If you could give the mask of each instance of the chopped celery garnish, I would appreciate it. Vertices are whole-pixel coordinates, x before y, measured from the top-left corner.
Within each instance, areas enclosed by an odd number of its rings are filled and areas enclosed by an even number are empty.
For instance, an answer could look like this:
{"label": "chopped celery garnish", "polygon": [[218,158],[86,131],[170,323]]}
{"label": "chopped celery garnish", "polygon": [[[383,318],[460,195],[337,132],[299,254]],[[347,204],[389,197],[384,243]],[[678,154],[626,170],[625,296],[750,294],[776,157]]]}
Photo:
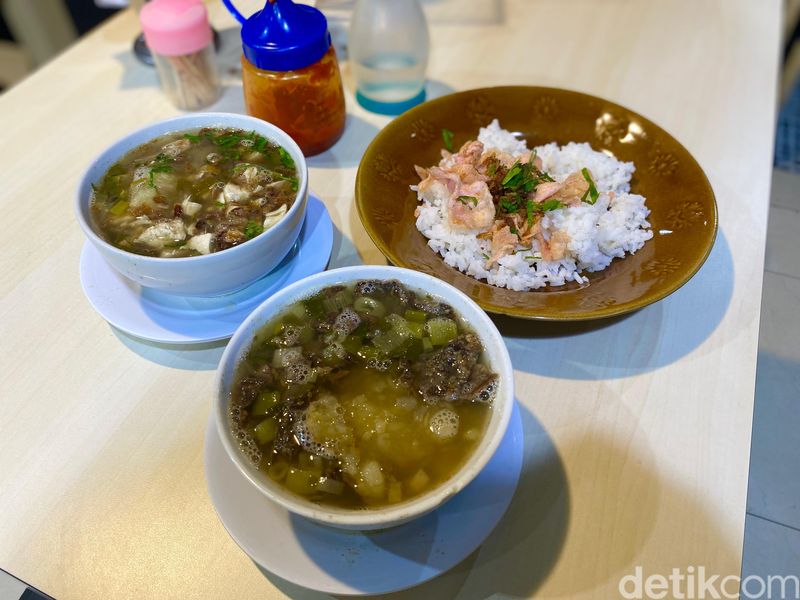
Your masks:
{"label": "chopped celery garnish", "polygon": [[322,293],[318,293],[302,301],[302,303],[310,317],[315,318],[323,318],[325,315],[325,310],[323,304],[323,298]]}
{"label": "chopped celery garnish", "polygon": [[309,471],[292,467],[288,472],[285,481],[285,486],[291,491],[303,495],[311,495],[315,493],[315,485],[319,480],[319,475]]}
{"label": "chopped celery garnish", "polygon": [[362,296],[355,299],[353,307],[358,313],[369,316],[382,317],[386,314],[386,309],[382,302],[376,299],[366,296]]}
{"label": "chopped celery garnish", "polygon": [[408,321],[407,325],[411,333],[414,337],[419,339],[423,338],[424,334],[424,323]]}
{"label": "chopped celery garnish", "polygon": [[421,355],[424,350],[423,340],[416,337],[411,337],[404,346],[402,355],[409,360],[416,360]]}
{"label": "chopped celery garnish", "polygon": [[379,350],[386,354],[392,354],[402,346],[411,336],[411,331],[403,332],[396,329],[390,329],[389,331],[383,332],[373,338],[373,345]]}
{"label": "chopped celery garnish", "polygon": [[352,301],[353,301],[352,294],[348,289],[337,291],[333,296],[323,299],[323,306],[328,313],[338,313],[343,309],[351,305]]}
{"label": "chopped celery garnish", "polygon": [[308,317],[307,311],[305,305],[302,303],[294,303],[289,309],[286,313],[293,316],[302,322]]}
{"label": "chopped celery garnish", "polygon": [[408,321],[399,315],[395,314],[391,314],[386,317],[386,321],[390,324],[391,328],[404,337],[407,337],[413,334]]}
{"label": "chopped celery garnish", "polygon": [[277,434],[278,426],[275,419],[270,418],[261,422],[254,428],[253,433],[256,440],[260,445],[264,445],[274,440]]}
{"label": "chopped celery garnish", "polygon": [[433,318],[427,322],[427,328],[433,345],[437,346],[446,344],[456,338],[458,333],[456,322],[451,319],[445,318]]}
{"label": "chopped celery garnish", "polygon": [[321,476],[323,469],[323,465],[322,458],[306,452],[301,452],[299,456],[299,466],[303,469],[307,471],[316,473],[318,477]]}
{"label": "chopped celery garnish", "polygon": [[410,309],[405,311],[405,318],[409,321],[420,323],[424,323],[426,320],[426,313],[423,311]]}
{"label": "chopped celery garnish", "polygon": [[261,392],[252,409],[250,414],[257,416],[264,416],[269,414],[277,407],[280,402],[280,392],[273,390],[267,390]]}
{"label": "chopped celery garnish", "polygon": [[268,476],[272,479],[276,481],[283,481],[287,474],[289,469],[289,463],[282,459],[278,459],[277,461],[270,465],[267,472]]}
{"label": "chopped celery garnish", "polygon": [[393,313],[386,316],[385,320],[391,327],[396,329],[402,327],[405,322],[406,322],[404,318],[397,314]]}

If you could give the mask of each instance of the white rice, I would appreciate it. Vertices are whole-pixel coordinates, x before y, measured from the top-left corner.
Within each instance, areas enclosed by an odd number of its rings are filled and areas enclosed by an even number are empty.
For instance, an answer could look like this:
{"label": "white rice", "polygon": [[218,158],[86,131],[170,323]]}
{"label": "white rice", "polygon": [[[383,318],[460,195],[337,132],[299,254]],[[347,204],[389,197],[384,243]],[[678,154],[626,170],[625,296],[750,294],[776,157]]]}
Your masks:
{"label": "white rice", "polygon": [[[542,218],[542,229],[546,240],[557,230],[565,231],[570,239],[566,257],[557,261],[543,261],[537,243],[533,241],[533,248],[519,251],[502,258],[490,268],[486,268],[487,258],[491,253],[491,241],[478,239],[475,232],[456,231],[450,226],[447,214],[447,196],[441,195],[421,201],[415,226],[428,240],[429,247],[443,257],[445,263],[475,278],[486,280],[489,284],[519,291],[534,289],[549,285],[561,285],[571,281],[584,283],[589,280],[580,273],[604,270],[614,259],[639,250],[653,235],[647,220],[649,213],[643,196],[629,193],[631,177],[635,169],[633,163],[620,161],[599,151],[594,151],[589,144],[571,142],[561,147],[554,143],[536,147],[536,152],[543,162],[543,170],[559,181],[584,167],[590,170],[600,195],[594,206],[587,203],[548,212]],[[518,156],[528,150],[526,143],[501,128],[497,119],[479,132],[478,139],[486,149],[495,148]]]}

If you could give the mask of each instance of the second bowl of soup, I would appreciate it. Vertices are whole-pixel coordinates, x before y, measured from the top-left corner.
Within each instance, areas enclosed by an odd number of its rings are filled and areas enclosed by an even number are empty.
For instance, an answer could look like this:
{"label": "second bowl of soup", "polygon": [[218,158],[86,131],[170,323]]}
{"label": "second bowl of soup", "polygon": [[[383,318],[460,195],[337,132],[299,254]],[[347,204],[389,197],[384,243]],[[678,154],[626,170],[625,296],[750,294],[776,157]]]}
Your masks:
{"label": "second bowl of soup", "polygon": [[513,379],[510,360],[500,334],[482,310],[452,286],[418,272],[390,267],[354,267],[321,273],[287,288],[261,305],[237,331],[222,358],[218,373],[216,419],[222,443],[243,474],[264,494],[291,511],[321,523],[350,529],[373,529],[396,525],[431,511],[468,484],[492,456],[505,431],[513,404]]}
{"label": "second bowl of soup", "polygon": [[164,291],[190,295],[214,295],[233,291],[250,283],[272,270],[289,252],[302,227],[307,197],[307,170],[302,153],[290,137],[276,127],[252,117],[221,113],[204,113],[173,118],[145,127],[121,139],[98,157],[84,175],[78,191],[76,216],[88,239],[117,271],[140,285]]}

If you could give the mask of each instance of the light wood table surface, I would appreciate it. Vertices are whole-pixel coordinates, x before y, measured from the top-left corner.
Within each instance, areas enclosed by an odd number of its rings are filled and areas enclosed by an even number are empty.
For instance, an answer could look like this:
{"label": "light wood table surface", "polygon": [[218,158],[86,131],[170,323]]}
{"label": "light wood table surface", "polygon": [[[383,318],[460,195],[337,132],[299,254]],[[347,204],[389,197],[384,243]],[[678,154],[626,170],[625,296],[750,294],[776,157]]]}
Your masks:
{"label": "light wood table surface", "polygon": [[[445,576],[405,594],[408,598],[483,598],[496,592],[515,597],[616,598],[619,578],[641,565],[645,573],[669,574],[673,567],[704,566],[709,574],[740,574],[775,106],[781,3],[777,0],[606,0],[442,0],[426,4],[432,36],[429,74],[431,94],[501,84],[551,85],[591,93],[627,106],[662,125],[691,151],[709,176],[719,203],[720,231],[710,258],[694,279],[670,298],[613,323],[550,326],[498,318],[514,363],[525,431],[526,459],[519,489],[505,518],[482,548]],[[171,348],[144,343],[113,330],[90,306],[79,287],[78,262],[84,239],[72,215],[73,195],[82,170],[106,145],[134,128],[177,113],[158,89],[154,72],[136,63],[129,49],[139,27],[127,10],[94,32],[0,99],[2,248],[0,262],[0,566],[58,598],[189,598],[316,597],[311,593],[261,573],[224,531],[207,496],[203,471],[203,440],[210,410],[212,377],[223,347]],[[384,262],[362,228],[353,206],[353,185],[359,159],[369,141],[389,119],[367,113],[353,101],[350,71],[344,63],[349,119],[346,134],[332,151],[310,160],[310,186],[325,202],[338,229],[331,266]],[[244,112],[236,68],[240,51],[234,22],[217,3],[209,5],[222,38],[227,87],[215,110]],[[257,0],[242,0],[245,8],[256,9]]]}

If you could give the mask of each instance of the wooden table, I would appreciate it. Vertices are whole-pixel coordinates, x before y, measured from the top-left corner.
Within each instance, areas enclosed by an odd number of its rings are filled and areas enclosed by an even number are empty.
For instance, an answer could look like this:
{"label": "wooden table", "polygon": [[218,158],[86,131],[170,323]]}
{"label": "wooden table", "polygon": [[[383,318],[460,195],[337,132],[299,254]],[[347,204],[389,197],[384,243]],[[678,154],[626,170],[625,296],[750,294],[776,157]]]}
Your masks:
{"label": "wooden table", "polygon": [[[526,460],[520,487],[504,520],[482,548],[449,573],[406,596],[484,598],[492,593],[549,598],[616,598],[619,579],[640,564],[647,575],[702,564],[708,573],[737,576],[740,571],[771,158],[781,2],[733,1],[443,0],[427,5],[433,42],[429,70],[431,93],[502,84],[552,85],[592,93],[629,106],[669,130],[694,154],[710,178],[719,202],[720,232],[709,261],[689,284],[662,302],[612,323],[549,326],[499,319],[514,362],[525,430]],[[78,176],[95,154],[130,129],[177,113],[158,90],[154,72],[136,63],[129,49],[138,25],[127,11],[100,28],[0,99],[3,241],[0,257],[0,365],[0,566],[59,598],[196,598],[316,596],[261,573],[224,531],[207,496],[203,472],[203,439],[210,408],[210,384],[222,347],[172,348],[143,343],[113,330],[93,311],[79,287],[78,259],[84,241],[71,212]],[[310,161],[311,187],[326,203],[338,230],[331,266],[384,261],[363,230],[353,207],[353,182],[362,150],[388,119],[364,112],[353,100],[350,72],[345,64],[349,118],[346,134],[333,150]],[[239,51],[234,21],[213,3],[213,19],[222,34],[227,86],[217,110],[244,111],[236,67]]]}

